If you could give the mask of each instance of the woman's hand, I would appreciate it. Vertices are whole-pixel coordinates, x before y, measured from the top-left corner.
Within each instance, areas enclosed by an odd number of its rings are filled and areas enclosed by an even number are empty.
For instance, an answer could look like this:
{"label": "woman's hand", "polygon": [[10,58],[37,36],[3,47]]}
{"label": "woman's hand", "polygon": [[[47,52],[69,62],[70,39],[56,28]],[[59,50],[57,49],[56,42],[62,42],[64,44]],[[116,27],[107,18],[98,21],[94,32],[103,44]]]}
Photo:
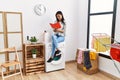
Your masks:
{"label": "woman's hand", "polygon": [[57,32],[57,29],[53,29],[54,32]]}
{"label": "woman's hand", "polygon": [[64,31],[59,29],[55,29],[52,31],[57,32],[63,33]]}

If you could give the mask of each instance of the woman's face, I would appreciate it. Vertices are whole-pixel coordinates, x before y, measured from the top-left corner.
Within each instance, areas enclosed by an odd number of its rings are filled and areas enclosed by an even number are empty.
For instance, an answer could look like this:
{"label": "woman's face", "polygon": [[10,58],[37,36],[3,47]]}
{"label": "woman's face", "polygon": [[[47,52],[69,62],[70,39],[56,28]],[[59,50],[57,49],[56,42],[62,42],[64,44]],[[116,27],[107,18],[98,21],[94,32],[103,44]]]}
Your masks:
{"label": "woman's face", "polygon": [[61,14],[57,14],[57,18],[60,22],[62,19],[62,15]]}

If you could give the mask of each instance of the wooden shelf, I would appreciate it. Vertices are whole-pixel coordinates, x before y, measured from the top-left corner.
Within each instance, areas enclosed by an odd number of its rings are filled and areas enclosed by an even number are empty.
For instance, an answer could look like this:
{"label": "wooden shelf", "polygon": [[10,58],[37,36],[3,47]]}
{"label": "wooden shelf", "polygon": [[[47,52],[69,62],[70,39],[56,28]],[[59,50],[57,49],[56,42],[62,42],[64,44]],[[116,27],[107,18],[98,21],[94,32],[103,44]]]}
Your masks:
{"label": "wooden shelf", "polygon": [[36,65],[27,67],[25,68],[29,70],[31,69],[35,69],[44,68],[46,66],[42,65]]}
{"label": "wooden shelf", "polygon": [[26,63],[30,63],[39,62],[44,62],[44,58],[34,58],[36,59],[32,58],[28,58],[26,61]]}
{"label": "wooden shelf", "polygon": [[[25,75],[29,74],[33,73],[31,74],[37,73],[43,71],[44,71],[45,67],[45,60],[44,56],[45,50],[44,51],[45,47],[44,49],[44,44],[24,44],[23,46],[24,50],[23,48],[24,52],[24,57],[23,55],[24,59],[23,58],[24,66],[24,71]],[[37,52],[37,57],[36,58],[32,58],[32,54],[31,51],[33,48],[37,49],[38,53]]]}

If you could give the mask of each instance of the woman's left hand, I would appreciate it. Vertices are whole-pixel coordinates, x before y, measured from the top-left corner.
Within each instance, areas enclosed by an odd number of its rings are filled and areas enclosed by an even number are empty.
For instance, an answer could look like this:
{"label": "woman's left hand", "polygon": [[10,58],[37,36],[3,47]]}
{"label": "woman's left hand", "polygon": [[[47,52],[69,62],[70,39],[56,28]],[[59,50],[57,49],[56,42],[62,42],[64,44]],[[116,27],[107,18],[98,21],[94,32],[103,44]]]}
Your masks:
{"label": "woman's left hand", "polygon": [[58,30],[56,29],[52,30],[55,32],[58,32]]}
{"label": "woman's left hand", "polygon": [[65,31],[58,29],[54,29],[54,32],[59,32],[63,33]]}
{"label": "woman's left hand", "polygon": [[54,32],[59,32],[61,30],[57,29],[54,29]]}

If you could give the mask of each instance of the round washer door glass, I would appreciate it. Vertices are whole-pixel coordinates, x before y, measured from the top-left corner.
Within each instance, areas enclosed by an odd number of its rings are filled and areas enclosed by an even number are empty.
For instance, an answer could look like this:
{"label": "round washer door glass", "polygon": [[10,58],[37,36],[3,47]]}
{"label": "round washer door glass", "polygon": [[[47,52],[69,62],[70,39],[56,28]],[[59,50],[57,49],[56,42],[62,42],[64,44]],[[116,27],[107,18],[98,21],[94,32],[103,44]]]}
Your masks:
{"label": "round washer door glass", "polygon": [[41,4],[37,4],[36,6],[35,4],[34,10],[36,14],[40,16],[44,14],[45,14],[46,10],[45,6]]}

